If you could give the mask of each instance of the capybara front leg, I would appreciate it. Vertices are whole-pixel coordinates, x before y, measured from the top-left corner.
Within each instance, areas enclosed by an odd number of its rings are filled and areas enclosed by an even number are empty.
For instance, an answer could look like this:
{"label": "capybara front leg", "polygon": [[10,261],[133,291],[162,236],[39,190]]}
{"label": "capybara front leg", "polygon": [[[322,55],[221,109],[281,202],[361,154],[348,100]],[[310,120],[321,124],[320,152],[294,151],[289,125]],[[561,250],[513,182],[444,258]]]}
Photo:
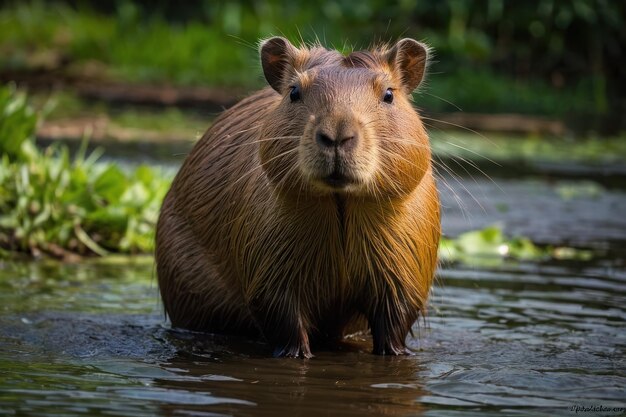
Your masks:
{"label": "capybara front leg", "polygon": [[413,324],[417,317],[417,311],[413,312],[411,308],[395,299],[394,300],[386,299],[379,303],[371,312],[369,316],[369,322],[373,339],[373,353],[380,355],[404,355],[412,353],[406,347],[406,338]]}
{"label": "capybara front leg", "polygon": [[310,348],[308,334],[302,323],[302,319],[299,318],[295,321],[299,322],[292,328],[287,328],[282,332],[283,336],[274,341],[274,357],[288,357],[299,358],[299,357],[307,359],[313,357]]}
{"label": "capybara front leg", "polygon": [[259,303],[251,308],[258,325],[261,329],[267,341],[272,345],[274,357],[312,358],[309,342],[308,329],[305,321],[298,311],[294,306],[280,306],[283,308],[278,308],[268,303]]}

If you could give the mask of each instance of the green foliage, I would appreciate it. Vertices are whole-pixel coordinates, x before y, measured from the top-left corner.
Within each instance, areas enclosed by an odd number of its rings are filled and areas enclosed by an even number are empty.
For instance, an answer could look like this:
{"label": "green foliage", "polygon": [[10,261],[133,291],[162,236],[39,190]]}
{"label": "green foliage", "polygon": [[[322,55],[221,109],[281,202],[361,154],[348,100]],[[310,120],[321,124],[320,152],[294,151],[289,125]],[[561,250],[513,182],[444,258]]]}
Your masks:
{"label": "green foliage", "polygon": [[28,104],[24,94],[17,94],[14,87],[12,86],[6,88],[0,89],[0,148],[7,157],[17,160],[26,160],[36,152],[31,139],[35,132],[37,125],[37,115]]}
{"label": "green foliage", "polygon": [[72,60],[74,66],[71,71],[84,71],[134,82],[161,82],[174,81],[179,84],[205,84],[255,85],[257,80],[248,76],[255,64],[254,58],[245,47],[231,47],[237,44],[236,40],[227,36],[219,27],[208,26],[200,22],[190,22],[185,25],[170,25],[157,15],[142,21],[131,3],[123,3],[114,19],[88,9],[76,10],[64,4],[57,4],[53,7],[36,2],[15,4],[12,9],[0,10],[0,21],[3,25],[0,49],[5,58],[0,58],[0,67],[19,69],[36,67],[43,68],[53,68],[66,58]]}
{"label": "green foliage", "polygon": [[562,182],[558,185],[557,185],[555,190],[560,197],[564,200],[575,200],[579,198],[598,199],[603,194],[604,190],[602,186],[592,181],[578,181],[574,182]]}
{"label": "green foliage", "polygon": [[447,262],[461,262],[474,265],[487,267],[500,265],[505,259],[512,259],[524,261],[538,261],[550,259],[573,260],[590,260],[594,254],[590,251],[567,247],[543,247],[535,245],[531,240],[525,237],[508,238],[504,234],[500,225],[493,225],[483,229],[466,232],[453,239],[442,238],[440,243],[439,254],[440,259]]}
{"label": "green foliage", "polygon": [[465,111],[489,113],[517,113],[541,115],[547,115],[563,118],[574,112],[579,114],[589,112],[589,89],[584,87],[584,81],[580,82],[579,88],[572,88],[565,91],[552,88],[547,82],[536,79],[525,81],[515,80],[484,68],[478,69],[473,69],[469,67],[462,67],[450,72],[440,72],[429,75],[426,79],[425,85],[414,94],[415,102],[418,107],[437,112],[448,112]]}
{"label": "green foliage", "polygon": [[[623,83],[619,67],[608,63],[621,61],[626,41],[623,19],[626,11],[623,2],[603,0],[580,0],[569,2],[546,0],[518,2],[457,0],[445,2],[429,2],[369,0],[357,3],[345,0],[334,0],[322,4],[285,0],[216,2],[208,0],[193,2],[137,2],[120,0],[116,2],[49,2],[27,1],[10,3],[0,10],[0,69],[64,69],[70,74],[80,73],[135,82],[166,83],[254,88],[263,84],[256,55],[258,38],[279,34],[294,40],[314,41],[319,37],[324,44],[343,50],[366,47],[372,42],[393,40],[405,36],[424,40],[434,47],[436,55],[428,91],[467,111],[518,112],[555,115],[623,113],[619,92]],[[453,109],[443,101],[427,94],[417,102],[430,110],[447,111]]]}
{"label": "green foliage", "polygon": [[535,260],[545,256],[548,254],[534,245],[530,240],[523,238],[507,239],[499,226],[491,226],[484,229],[467,232],[462,234],[453,240],[443,239],[440,252],[442,259],[449,259],[496,258],[507,256],[517,259],[524,259]]}
{"label": "green foliage", "polygon": [[0,247],[37,254],[43,252],[63,257],[67,251],[84,254],[91,253],[103,255],[111,251],[128,252],[143,252],[152,250],[155,224],[162,199],[169,186],[169,180],[150,167],[141,166],[128,173],[114,164],[98,162],[99,153],[85,154],[86,143],[73,159],[65,145],[52,146],[42,151],[38,150],[33,143],[34,125],[32,110],[24,104],[24,97],[9,89],[0,89],[0,97],[4,98],[0,112],[12,116],[2,119],[0,145]]}

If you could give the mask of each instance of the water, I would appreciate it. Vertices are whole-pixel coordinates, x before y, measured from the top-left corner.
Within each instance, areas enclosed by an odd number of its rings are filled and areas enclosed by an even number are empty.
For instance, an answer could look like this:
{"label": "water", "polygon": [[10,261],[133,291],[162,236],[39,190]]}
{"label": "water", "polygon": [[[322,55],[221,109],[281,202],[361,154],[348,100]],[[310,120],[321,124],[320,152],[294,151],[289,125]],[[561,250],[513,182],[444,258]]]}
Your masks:
{"label": "water", "polygon": [[[619,190],[586,191],[573,196],[562,192],[563,182],[530,180],[464,181],[462,186],[450,179],[454,192],[443,191],[445,233],[452,235],[499,219],[507,232],[519,230],[539,241],[553,243],[573,242],[605,252],[592,261],[506,262],[492,266],[442,265],[427,320],[417,324],[409,345],[416,353],[408,357],[380,357],[369,354],[371,340],[358,337],[340,352],[317,351],[312,360],[270,358],[271,348],[261,342],[171,330],[162,316],[151,258],[60,264],[51,262],[0,263],[0,415],[57,416],[83,415],[90,416],[350,416],[623,415],[626,403],[626,271],[623,253],[626,231],[616,208],[625,208],[626,194]],[[462,212],[454,202],[455,192],[467,203]],[[603,411],[575,411],[575,407],[603,407]]]}

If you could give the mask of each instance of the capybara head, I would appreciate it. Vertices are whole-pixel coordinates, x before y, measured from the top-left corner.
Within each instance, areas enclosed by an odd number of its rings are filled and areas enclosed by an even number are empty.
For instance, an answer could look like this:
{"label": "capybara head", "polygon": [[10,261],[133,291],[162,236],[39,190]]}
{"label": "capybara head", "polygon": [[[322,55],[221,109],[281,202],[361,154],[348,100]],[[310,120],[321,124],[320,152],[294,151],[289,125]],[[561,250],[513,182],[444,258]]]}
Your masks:
{"label": "capybara head", "polygon": [[354,52],[346,56],[319,46],[297,48],[284,38],[274,37],[263,42],[260,47],[261,61],[265,77],[272,88],[282,96],[280,103],[273,109],[263,125],[260,143],[260,158],[267,175],[279,191],[317,194],[344,193],[375,199],[397,198],[408,195],[416,188],[429,166],[430,154],[428,139],[420,119],[411,103],[411,94],[423,79],[428,58],[428,47],[414,40],[404,38],[391,47],[384,46],[367,51]]}

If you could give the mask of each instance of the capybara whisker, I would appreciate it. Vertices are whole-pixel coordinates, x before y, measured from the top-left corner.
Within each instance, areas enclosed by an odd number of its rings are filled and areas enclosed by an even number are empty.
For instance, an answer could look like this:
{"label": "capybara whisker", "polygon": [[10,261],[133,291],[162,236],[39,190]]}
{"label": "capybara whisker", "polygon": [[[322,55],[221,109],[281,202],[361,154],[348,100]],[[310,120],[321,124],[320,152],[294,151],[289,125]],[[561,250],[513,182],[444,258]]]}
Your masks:
{"label": "capybara whisker", "polygon": [[481,133],[477,131],[462,125],[451,122],[433,118],[422,116],[422,119],[444,124],[470,132],[477,135],[491,143],[493,143],[493,142]]}
{"label": "capybara whisker", "polygon": [[456,110],[460,111],[461,112],[463,111],[459,106],[452,102],[441,97],[428,92],[423,92],[423,94],[425,94],[440,100],[456,108]]}
{"label": "capybara whisker", "polygon": [[485,159],[490,162],[496,165],[501,167],[501,164],[481,154],[470,149],[454,143],[452,142],[447,141],[446,143],[447,143],[451,145],[467,151],[475,155]]}
{"label": "capybara whisker", "polygon": [[281,136],[283,137],[266,138],[248,142],[240,143],[226,143],[220,146],[224,148],[231,148],[248,147],[256,145],[260,143],[265,142],[279,140],[283,140],[296,139],[300,137],[296,136]]}
{"label": "capybara whisker", "polygon": [[[445,185],[447,189],[451,192],[457,204],[462,211],[465,219],[469,221],[467,206],[463,199],[459,195],[456,191],[443,176],[439,176],[439,181]],[[471,198],[477,201],[473,194],[469,191],[465,185],[451,169],[442,161],[433,160],[432,162],[438,167],[442,169],[464,189]],[[479,205],[481,203],[477,202]]]}
{"label": "capybara whisker", "polygon": [[[254,173],[254,172],[263,168],[261,165],[258,165],[253,168],[247,172],[241,175],[239,179],[238,179],[233,183],[235,184],[239,183],[241,181],[246,179],[246,177]],[[276,159],[280,158],[291,153],[293,153],[297,151],[297,149],[291,149],[274,156],[266,161],[267,163],[271,162]]]}

